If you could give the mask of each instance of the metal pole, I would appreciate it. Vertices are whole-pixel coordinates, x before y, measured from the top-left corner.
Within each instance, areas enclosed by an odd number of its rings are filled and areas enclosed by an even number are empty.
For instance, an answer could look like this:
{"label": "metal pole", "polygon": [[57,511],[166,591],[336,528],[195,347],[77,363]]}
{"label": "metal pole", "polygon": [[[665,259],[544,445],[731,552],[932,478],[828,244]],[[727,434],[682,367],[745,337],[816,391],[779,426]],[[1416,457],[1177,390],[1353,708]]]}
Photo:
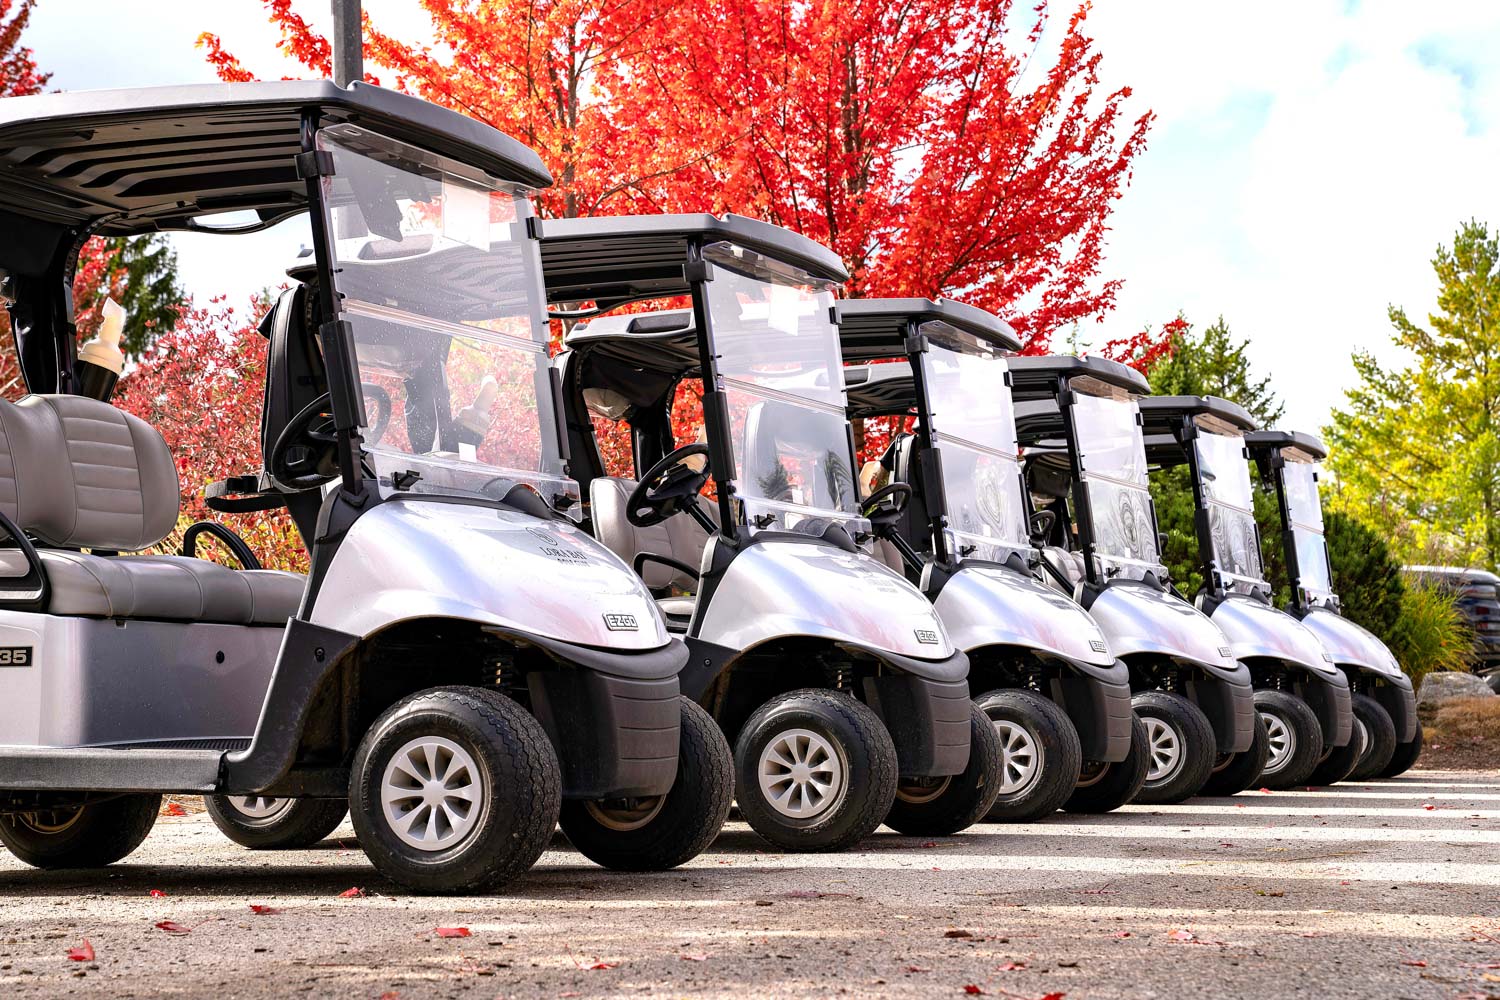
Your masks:
{"label": "metal pole", "polygon": [[340,86],[348,86],[350,82],[363,79],[361,0],[331,0],[333,21],[332,42],[332,65],[334,81]]}

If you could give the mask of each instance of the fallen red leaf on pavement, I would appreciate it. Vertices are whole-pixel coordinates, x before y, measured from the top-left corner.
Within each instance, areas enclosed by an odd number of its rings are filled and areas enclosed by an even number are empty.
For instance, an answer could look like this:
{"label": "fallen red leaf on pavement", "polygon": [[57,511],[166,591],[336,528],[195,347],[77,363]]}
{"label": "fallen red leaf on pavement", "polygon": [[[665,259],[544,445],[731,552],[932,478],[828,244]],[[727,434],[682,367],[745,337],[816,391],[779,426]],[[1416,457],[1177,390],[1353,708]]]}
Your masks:
{"label": "fallen red leaf on pavement", "polygon": [[1352,883],[1348,880],[1341,880],[1339,885],[1344,885],[1346,886],[1351,884]]}
{"label": "fallen red leaf on pavement", "polygon": [[1406,959],[1401,962],[1402,966],[1407,966],[1421,968],[1425,968],[1429,965],[1425,960],[1413,959]]}
{"label": "fallen red leaf on pavement", "polygon": [[920,845],[924,848],[935,848],[939,845],[934,841],[928,841]]}
{"label": "fallen red leaf on pavement", "polygon": [[587,970],[607,970],[617,968],[618,963],[601,961],[597,961],[585,967]]}
{"label": "fallen red leaf on pavement", "polygon": [[1271,794],[1272,790],[1267,787],[1262,787],[1259,791],[1264,794]]}
{"label": "fallen red leaf on pavement", "polygon": [[163,810],[164,815],[174,817],[179,817],[187,815],[186,811],[178,802],[169,802]]}
{"label": "fallen red leaf on pavement", "polygon": [[683,954],[679,956],[679,960],[699,962],[706,962],[710,957],[706,954],[696,953],[698,954]]}
{"label": "fallen red leaf on pavement", "polygon": [[395,991],[388,991],[381,994],[378,1000],[400,1000],[400,995]]}
{"label": "fallen red leaf on pavement", "polygon": [[1113,934],[1113,938],[1128,938],[1132,936],[1132,932],[1126,931],[1118,931]]}
{"label": "fallen red leaf on pavement", "polygon": [[970,995],[988,995],[985,990],[976,984],[966,984],[963,988],[964,993]]}
{"label": "fallen red leaf on pavement", "polygon": [[153,889],[149,891],[149,896],[153,898],[165,898],[167,894],[159,889]]}
{"label": "fallen red leaf on pavement", "polygon": [[972,932],[964,929],[952,929],[945,931],[943,937],[949,939],[966,938],[970,938],[974,936]]}
{"label": "fallen red leaf on pavement", "polygon": [[918,966],[919,965],[908,965],[904,967],[904,971],[908,973],[922,973],[931,972],[930,968]]}
{"label": "fallen red leaf on pavement", "polygon": [[67,958],[72,961],[87,962],[91,962],[95,960],[95,952],[90,942],[86,939],[84,939],[81,946],[68,949]]}
{"label": "fallen red leaf on pavement", "polygon": [[339,898],[363,898],[365,894],[362,888],[358,887],[352,887],[339,894]]}
{"label": "fallen red leaf on pavement", "polygon": [[279,908],[261,904],[248,904],[252,913],[259,915],[275,915],[284,912]]}
{"label": "fallen red leaf on pavement", "polygon": [[155,924],[156,928],[172,934],[185,934],[190,933],[191,928],[170,920],[163,920]]}
{"label": "fallen red leaf on pavement", "polygon": [[1436,805],[1429,803],[1422,805],[1423,809],[1427,811],[1432,811],[1436,809]]}
{"label": "fallen red leaf on pavement", "polygon": [[1026,969],[1026,962],[1021,962],[1011,961],[1002,964],[996,967],[996,971],[1021,971]]}
{"label": "fallen red leaf on pavement", "polygon": [[467,938],[472,936],[468,927],[436,927],[433,932],[440,938]]}
{"label": "fallen red leaf on pavement", "polygon": [[1189,942],[1198,940],[1196,935],[1192,932],[1184,929],[1175,929],[1168,934],[1169,939],[1176,941]]}
{"label": "fallen red leaf on pavement", "polygon": [[1066,994],[1062,992],[1052,992],[1042,996],[1037,1000],[1065,1000]]}

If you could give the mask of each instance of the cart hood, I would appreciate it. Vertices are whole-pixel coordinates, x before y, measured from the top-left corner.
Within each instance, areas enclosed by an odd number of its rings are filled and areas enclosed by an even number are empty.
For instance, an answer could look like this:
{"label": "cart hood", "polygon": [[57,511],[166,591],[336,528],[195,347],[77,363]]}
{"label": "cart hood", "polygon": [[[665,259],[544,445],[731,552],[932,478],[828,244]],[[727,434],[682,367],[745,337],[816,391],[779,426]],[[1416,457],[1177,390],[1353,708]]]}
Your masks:
{"label": "cart hood", "polygon": [[1157,654],[1195,663],[1219,678],[1249,684],[1249,670],[1237,662],[1229,640],[1214,622],[1187,602],[1148,584],[1134,581],[1120,581],[1109,584],[1086,610],[1104,633],[1114,655],[1122,658],[1137,654]]}
{"label": "cart hood", "polygon": [[1387,647],[1375,635],[1356,623],[1330,610],[1314,609],[1301,619],[1302,625],[1312,632],[1326,651],[1331,655],[1335,664],[1366,669],[1379,674],[1398,687],[1410,689],[1411,683]]}
{"label": "cart hood", "polygon": [[340,545],[315,600],[312,623],[362,637],[402,620],[435,617],[457,618],[498,627],[504,631],[623,651],[642,651],[663,647],[670,640],[663,621],[644,583],[621,559],[571,523],[542,519],[506,508],[440,500],[414,498],[387,500],[356,519]]}
{"label": "cart hood", "polygon": [[1016,646],[1050,653],[1083,664],[1109,668],[1115,660],[1102,631],[1085,610],[1071,600],[1026,575],[1004,566],[965,563],[943,586],[934,604],[954,644],[968,653],[985,646]]}
{"label": "cart hood", "polygon": [[1251,658],[1270,658],[1303,667],[1328,680],[1344,681],[1342,675],[1314,633],[1290,615],[1258,600],[1242,596],[1229,596],[1213,609],[1211,619],[1228,637],[1235,656],[1242,661]]}

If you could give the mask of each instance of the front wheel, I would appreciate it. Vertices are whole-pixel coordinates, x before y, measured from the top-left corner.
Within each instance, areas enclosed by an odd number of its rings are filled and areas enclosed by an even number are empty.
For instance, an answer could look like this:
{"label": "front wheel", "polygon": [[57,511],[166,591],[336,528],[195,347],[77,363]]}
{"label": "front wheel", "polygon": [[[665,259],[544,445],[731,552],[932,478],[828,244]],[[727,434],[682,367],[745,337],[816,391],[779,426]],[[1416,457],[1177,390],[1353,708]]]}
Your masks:
{"label": "front wheel", "polygon": [[946,836],[963,830],[986,817],[1002,785],[1002,746],[994,725],[977,704],[971,704],[970,760],[961,774],[936,778],[906,780],[899,782],[894,802],[885,820],[886,825],[905,835]]}
{"label": "front wheel", "polygon": [[1127,757],[1121,762],[1085,761],[1073,792],[1063,806],[1067,812],[1088,814],[1109,812],[1119,808],[1136,798],[1145,781],[1149,766],[1148,738],[1144,722],[1138,714],[1132,713],[1131,744]]}
{"label": "front wheel", "polygon": [[893,803],[898,783],[896,749],[887,729],[872,710],[851,696],[818,689],[803,689],[774,698],[753,713],[740,732],[735,746],[736,796],[742,816],[760,836],[786,851],[835,851],[845,849],[872,833],[885,819]]}
{"label": "front wheel", "polygon": [[19,860],[31,866],[46,869],[79,869],[103,867],[123,859],[141,845],[153,827],[160,808],[161,796],[154,794],[132,794],[83,805],[38,808],[31,811],[0,814],[0,842]]}
{"label": "front wheel", "polygon": [[677,774],[671,790],[665,795],[616,800],[568,800],[563,803],[559,821],[564,833],[579,852],[606,868],[625,871],[650,871],[677,868],[709,847],[726,820],[733,797],[734,767],[728,742],[707,712],[687,698],[679,697],[681,716]]}
{"label": "front wheel", "polygon": [[418,692],[397,703],[377,719],[359,743],[353,762],[349,804],[356,837],[379,872],[412,891],[436,893],[470,893],[488,891],[528,870],[540,856],[556,827],[561,801],[561,775],[556,753],[540,724],[515,702],[498,693],[474,687],[444,687]]}
{"label": "front wheel", "polygon": [[1374,699],[1364,694],[1356,694],[1352,697],[1356,730],[1364,733],[1364,750],[1348,776],[1351,781],[1366,781],[1379,776],[1392,760],[1396,749],[1396,734],[1394,724],[1387,710]]}
{"label": "front wheel", "polygon": [[1368,749],[1369,739],[1368,729],[1356,714],[1349,741],[1343,746],[1331,748],[1325,747],[1322,758],[1309,777],[1308,784],[1314,786],[1329,786],[1349,778]]}
{"label": "front wheel", "polygon": [[1390,763],[1377,775],[1382,778],[1394,777],[1406,772],[1416,763],[1422,751],[1424,734],[1419,720],[1413,740],[1397,744]]}
{"label": "front wheel", "polygon": [[1158,691],[1145,691],[1134,696],[1131,704],[1146,726],[1150,761],[1146,780],[1135,801],[1150,804],[1165,804],[1181,802],[1199,793],[1209,779],[1216,757],[1216,742],[1211,723],[1199,707],[1181,695]]}
{"label": "front wheel", "polygon": [[1268,741],[1268,756],[1261,778],[1263,786],[1272,789],[1286,789],[1305,784],[1322,756],[1323,742],[1321,726],[1311,707],[1299,697],[1282,691],[1262,690],[1254,693],[1255,706],[1267,729]]}
{"label": "front wheel", "polygon": [[348,811],[347,802],[341,799],[273,798],[262,796],[231,796],[215,795],[205,797],[205,806],[212,821],[230,840],[252,849],[291,849],[308,847],[322,841],[340,825]]}
{"label": "front wheel", "polygon": [[1083,765],[1080,739],[1073,723],[1055,702],[1031,691],[1006,689],[990,691],[975,700],[992,724],[999,740],[1003,760],[998,795],[987,817],[990,822],[1031,822],[1052,814],[1072,795]]}
{"label": "front wheel", "polygon": [[1213,796],[1232,796],[1251,787],[1259,780],[1268,758],[1269,740],[1265,721],[1257,714],[1254,721],[1253,736],[1251,747],[1243,752],[1220,755],[1206,784],[1199,794]]}

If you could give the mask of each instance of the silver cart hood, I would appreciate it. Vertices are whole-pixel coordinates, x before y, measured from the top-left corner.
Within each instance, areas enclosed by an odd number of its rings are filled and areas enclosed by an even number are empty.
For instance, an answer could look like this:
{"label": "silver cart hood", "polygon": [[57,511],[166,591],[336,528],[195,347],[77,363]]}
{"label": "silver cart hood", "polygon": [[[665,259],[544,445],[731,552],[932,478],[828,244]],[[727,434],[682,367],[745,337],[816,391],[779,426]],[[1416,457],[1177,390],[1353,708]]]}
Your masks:
{"label": "silver cart hood", "polygon": [[315,600],[312,623],[362,637],[401,620],[431,617],[458,618],[570,643],[630,651],[657,649],[670,641],[665,625],[644,583],[623,561],[576,526],[505,509],[458,502],[396,499],[381,504],[356,519],[339,547]]}
{"label": "silver cart hood", "polygon": [[776,638],[806,636],[846,642],[917,659],[942,660],[954,656],[954,648],[930,601],[915,586],[874,558],[809,538],[808,542],[773,539],[755,542],[734,557],[712,594],[695,634],[698,639],[740,651]]}
{"label": "silver cart hood", "polygon": [[1411,683],[1387,647],[1375,635],[1356,623],[1330,610],[1314,609],[1301,619],[1301,623],[1315,635],[1322,646],[1332,657],[1335,664],[1352,666],[1369,670],[1380,675],[1398,687],[1410,689]]}
{"label": "silver cart hood", "polygon": [[963,564],[943,585],[934,605],[954,645],[967,652],[987,646],[1018,646],[1054,654],[1078,662],[1108,668],[1115,660],[1102,630],[1080,606],[1029,576],[1003,566]]}
{"label": "silver cart hood", "polygon": [[1213,609],[1210,619],[1228,636],[1235,656],[1241,660],[1260,657],[1276,659],[1303,667],[1330,680],[1343,680],[1342,675],[1314,633],[1290,615],[1263,602],[1245,596],[1229,596]]}
{"label": "silver cart hood", "polygon": [[1122,581],[1107,586],[1086,610],[1103,632],[1115,657],[1146,653],[1164,655],[1198,664],[1219,677],[1249,684],[1249,670],[1238,663],[1228,638],[1208,617],[1185,601],[1145,583]]}

